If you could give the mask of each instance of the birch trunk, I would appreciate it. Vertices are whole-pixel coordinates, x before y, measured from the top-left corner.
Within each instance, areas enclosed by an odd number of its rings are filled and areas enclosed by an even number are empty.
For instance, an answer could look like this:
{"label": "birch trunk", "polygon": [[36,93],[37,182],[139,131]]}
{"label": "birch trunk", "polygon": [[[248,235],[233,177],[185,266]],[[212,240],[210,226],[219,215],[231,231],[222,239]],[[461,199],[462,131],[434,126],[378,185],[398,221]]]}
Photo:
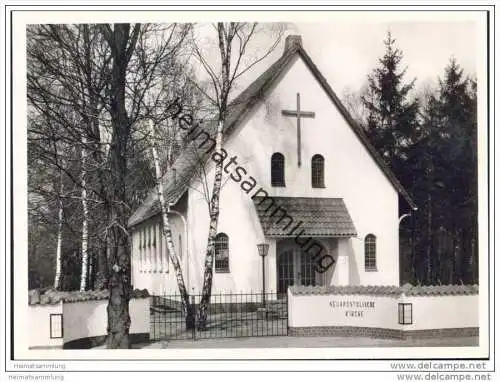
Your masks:
{"label": "birch trunk", "polygon": [[61,270],[61,266],[62,258],[61,254],[62,244],[62,233],[63,211],[63,201],[62,203],[63,184],[61,180],[60,193],[59,203],[58,216],[58,229],[57,233],[56,256],[56,269],[54,281],[54,290],[60,290]]}
{"label": "birch trunk", "polygon": [[[198,330],[206,330],[207,314],[209,302],[210,302],[213,277],[213,267],[215,255],[215,238],[217,234],[219,211],[220,194],[222,178],[223,161],[216,162],[214,181],[211,201],[210,206],[210,221],[204,267],[204,274],[202,294],[198,314]],[[222,128],[225,121],[221,120],[218,123],[216,139],[216,152],[220,154],[222,143]]]}
{"label": "birch trunk", "polygon": [[87,202],[86,177],[86,172],[85,168],[86,162],[86,155],[87,155],[85,146],[86,144],[86,140],[84,136],[82,139],[82,149],[81,153],[82,157],[81,162],[82,167],[81,174],[81,199],[83,212],[82,231],[82,253],[81,276],[80,291],[85,291],[87,288],[88,252],[88,209]]}
{"label": "birch trunk", "polygon": [[153,139],[151,143],[151,147],[155,170],[155,183],[158,199],[160,203],[163,224],[162,235],[164,236],[169,257],[172,263],[174,270],[179,291],[185,308],[186,318],[186,329],[194,329],[194,312],[189,300],[189,296],[185,284],[180,261],[175,250],[172,237],[172,231],[168,216],[169,207],[164,199],[163,185],[161,181],[161,173],[159,160],[154,140],[155,135],[152,121],[150,121],[150,133]]}
{"label": "birch trunk", "polygon": [[[204,267],[204,278],[203,283],[202,296],[199,307],[198,318],[198,330],[206,330],[207,316],[208,306],[210,302],[213,276],[213,267],[215,255],[215,239],[217,232],[219,214],[220,194],[222,178],[223,161],[221,160],[216,162],[213,187],[209,213],[210,213],[210,219]],[[223,23],[218,23],[217,26],[218,31],[219,49],[221,57],[221,67],[222,83],[220,95],[218,102],[219,112],[219,117],[216,135],[216,153],[221,153],[222,146],[223,130],[227,108],[230,85],[229,79],[231,59],[231,37],[227,36],[231,34],[225,31]]]}

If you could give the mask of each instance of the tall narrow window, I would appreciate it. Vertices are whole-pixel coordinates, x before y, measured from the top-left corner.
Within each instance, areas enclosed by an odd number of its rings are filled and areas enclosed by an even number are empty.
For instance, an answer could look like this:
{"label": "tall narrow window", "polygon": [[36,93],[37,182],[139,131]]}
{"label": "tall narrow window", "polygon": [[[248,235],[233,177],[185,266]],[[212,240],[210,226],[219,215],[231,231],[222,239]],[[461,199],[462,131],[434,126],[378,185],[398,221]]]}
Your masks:
{"label": "tall narrow window", "polygon": [[311,164],[311,179],[313,188],[325,188],[324,181],[324,158],[321,154],[317,154],[312,157]]}
{"label": "tall narrow window", "polygon": [[152,228],[153,227],[149,226],[147,228],[147,269],[150,273],[152,269],[152,252],[151,248],[152,240]]}
{"label": "tall narrow window", "polygon": [[156,244],[157,228],[157,224],[154,224],[152,228],[152,259],[153,263],[152,268],[153,272],[156,272],[157,270],[158,259],[157,258],[158,253]]}
{"label": "tall narrow window", "polygon": [[182,259],[183,254],[182,241],[182,237],[179,233],[178,239],[179,247],[178,251],[179,253],[179,258]]}
{"label": "tall narrow window", "polygon": [[158,249],[157,247],[158,258],[158,262],[157,269],[159,272],[163,272],[163,262],[164,260],[163,255],[164,257],[163,250],[163,233],[162,224],[161,220],[158,224],[158,234],[157,243]]}
{"label": "tall narrow window", "polygon": [[377,270],[376,263],[376,239],[375,235],[371,234],[368,234],[365,238],[365,271],[375,271]]}
{"label": "tall narrow window", "polygon": [[138,233],[139,239],[138,247],[139,253],[139,271],[142,272],[143,270],[143,236],[142,229],[139,229]]}
{"label": "tall narrow window", "polygon": [[271,185],[274,187],[285,187],[285,159],[282,153],[274,153],[271,158]]}
{"label": "tall narrow window", "polygon": [[163,226],[162,224],[161,233],[161,239],[163,251],[162,253],[163,261],[163,271],[166,273],[170,272],[169,271],[169,263],[170,259],[165,236],[163,232]]}
{"label": "tall narrow window", "polygon": [[220,233],[216,235],[215,244],[215,272],[229,272],[229,251],[228,236],[224,233]]}
{"label": "tall narrow window", "polygon": [[143,272],[145,272],[147,267],[147,233],[146,228],[143,228],[142,231],[142,258],[141,263]]}

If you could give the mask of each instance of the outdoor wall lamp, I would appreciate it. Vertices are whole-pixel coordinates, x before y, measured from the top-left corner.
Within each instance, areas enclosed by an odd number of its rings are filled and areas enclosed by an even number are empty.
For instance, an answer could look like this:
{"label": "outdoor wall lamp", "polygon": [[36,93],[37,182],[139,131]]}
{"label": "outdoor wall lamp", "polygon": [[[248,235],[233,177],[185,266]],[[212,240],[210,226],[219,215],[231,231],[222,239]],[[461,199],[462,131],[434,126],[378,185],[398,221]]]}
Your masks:
{"label": "outdoor wall lamp", "polygon": [[261,244],[257,244],[258,252],[262,259],[262,300],[263,306],[265,309],[265,257],[267,256],[269,248],[269,244],[265,243],[259,243]]}

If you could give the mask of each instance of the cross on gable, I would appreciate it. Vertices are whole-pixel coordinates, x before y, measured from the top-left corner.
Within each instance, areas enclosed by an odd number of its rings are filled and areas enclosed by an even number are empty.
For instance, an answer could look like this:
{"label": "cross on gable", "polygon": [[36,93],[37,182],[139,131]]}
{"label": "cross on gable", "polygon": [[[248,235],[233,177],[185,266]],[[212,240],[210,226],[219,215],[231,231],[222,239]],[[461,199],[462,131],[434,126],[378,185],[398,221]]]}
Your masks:
{"label": "cross on gable", "polygon": [[297,106],[296,110],[282,110],[282,115],[284,116],[297,117],[297,146],[298,166],[301,167],[301,135],[300,124],[301,118],[314,118],[316,113],[312,112],[306,111],[301,111],[300,106],[300,93],[297,93]]}

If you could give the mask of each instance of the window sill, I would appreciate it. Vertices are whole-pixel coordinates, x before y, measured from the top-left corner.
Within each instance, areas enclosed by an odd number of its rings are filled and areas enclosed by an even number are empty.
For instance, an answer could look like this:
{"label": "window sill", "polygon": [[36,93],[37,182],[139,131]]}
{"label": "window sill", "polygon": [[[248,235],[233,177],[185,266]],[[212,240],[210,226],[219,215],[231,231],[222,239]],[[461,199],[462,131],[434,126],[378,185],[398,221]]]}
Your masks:
{"label": "window sill", "polygon": [[285,185],[271,185],[271,187],[278,188],[284,188],[287,186]]}
{"label": "window sill", "polygon": [[319,189],[324,189],[327,187],[324,185],[320,186],[312,186],[312,188]]}
{"label": "window sill", "polygon": [[230,270],[215,270],[215,273],[219,273],[226,274],[230,273]]}
{"label": "window sill", "polygon": [[378,269],[376,268],[365,268],[365,272],[378,272]]}

